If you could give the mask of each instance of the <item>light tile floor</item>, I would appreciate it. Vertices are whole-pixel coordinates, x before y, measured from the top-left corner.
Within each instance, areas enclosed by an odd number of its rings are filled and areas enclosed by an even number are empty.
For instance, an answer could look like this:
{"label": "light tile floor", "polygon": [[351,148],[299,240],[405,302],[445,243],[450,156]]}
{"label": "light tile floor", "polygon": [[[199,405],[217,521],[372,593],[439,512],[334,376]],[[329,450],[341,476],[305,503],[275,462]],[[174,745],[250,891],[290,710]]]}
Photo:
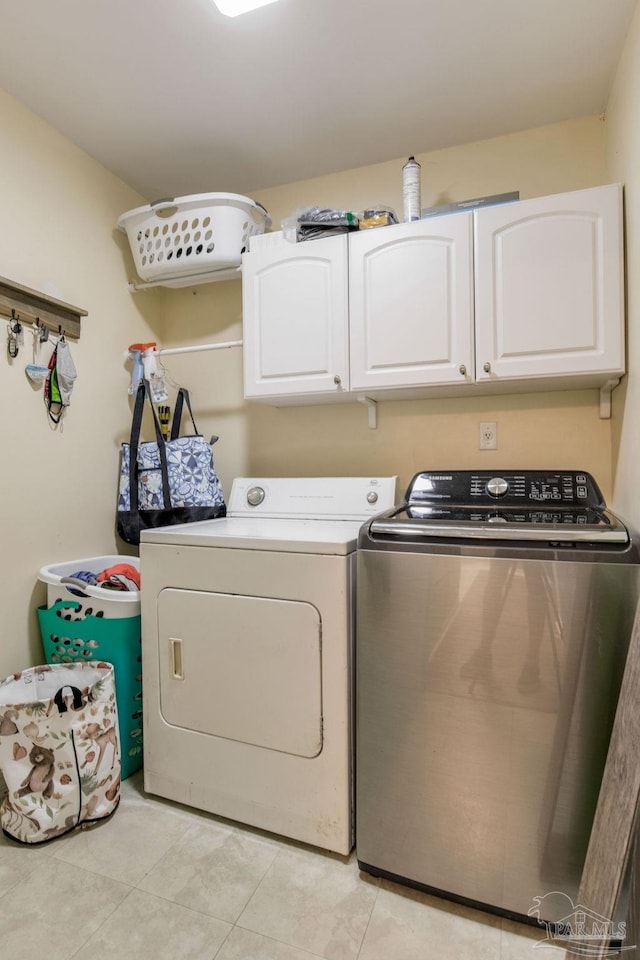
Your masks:
{"label": "light tile floor", "polygon": [[110,821],[32,849],[0,837],[0,960],[31,960],[39,955],[50,960],[291,960],[527,960],[557,960],[563,955],[556,948],[540,946],[541,933],[525,926],[480,913],[359,872],[355,855],[343,858],[146,795],[140,773],[124,782],[120,806]]}

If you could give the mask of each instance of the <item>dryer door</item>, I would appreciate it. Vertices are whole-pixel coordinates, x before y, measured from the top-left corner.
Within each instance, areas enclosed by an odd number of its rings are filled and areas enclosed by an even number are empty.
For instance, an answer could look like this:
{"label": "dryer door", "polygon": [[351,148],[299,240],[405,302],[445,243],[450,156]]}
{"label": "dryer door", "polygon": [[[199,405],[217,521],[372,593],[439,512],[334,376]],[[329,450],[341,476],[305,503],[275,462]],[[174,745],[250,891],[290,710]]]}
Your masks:
{"label": "dryer door", "polygon": [[158,623],[161,714],[167,723],[201,733],[304,757],[315,757],[322,748],[321,625],[318,609],[304,602],[166,588],[158,597]]}

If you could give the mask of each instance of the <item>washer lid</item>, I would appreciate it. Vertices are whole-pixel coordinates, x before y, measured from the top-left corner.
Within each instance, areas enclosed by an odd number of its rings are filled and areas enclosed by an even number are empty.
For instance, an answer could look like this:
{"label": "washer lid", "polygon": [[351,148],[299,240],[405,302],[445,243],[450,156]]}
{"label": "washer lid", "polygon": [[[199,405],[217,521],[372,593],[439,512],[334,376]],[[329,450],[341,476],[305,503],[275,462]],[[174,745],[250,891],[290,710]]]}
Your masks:
{"label": "washer lid", "polygon": [[505,510],[484,516],[468,511],[468,516],[453,519],[429,517],[415,513],[410,507],[374,520],[369,526],[370,534],[373,539],[380,537],[411,541],[426,541],[434,539],[459,540],[488,540],[495,541],[536,542],[544,544],[628,545],[629,535],[623,523],[607,510],[600,511],[597,520],[590,522],[585,514],[572,515],[569,511],[557,518],[550,514],[549,518],[511,514]]}
{"label": "washer lid", "polygon": [[157,543],[186,546],[233,548],[285,552],[344,555],[355,551],[361,520],[351,521],[274,519],[265,517],[228,517],[143,531],[141,535],[141,543]]}

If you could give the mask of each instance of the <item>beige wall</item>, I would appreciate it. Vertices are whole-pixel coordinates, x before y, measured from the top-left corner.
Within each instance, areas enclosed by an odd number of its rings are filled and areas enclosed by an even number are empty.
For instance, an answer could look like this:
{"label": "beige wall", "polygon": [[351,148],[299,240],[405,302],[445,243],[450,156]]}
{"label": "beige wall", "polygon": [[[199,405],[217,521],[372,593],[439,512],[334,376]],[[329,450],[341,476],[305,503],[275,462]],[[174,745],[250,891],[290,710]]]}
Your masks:
{"label": "beige wall", "polygon": [[[421,164],[422,207],[487,195],[518,190],[522,199],[589,187],[604,183],[604,118],[593,116],[415,156]],[[402,216],[401,168],[406,158],[283,186],[251,194],[268,208],[277,230],[282,218],[291,214],[298,205],[336,206],[355,210],[378,203],[389,204]]]}
{"label": "beige wall", "polygon": [[638,278],[638,258],[640,254],[640,6],[630,27],[607,109],[606,138],[606,158],[607,176],[625,184],[628,344],[628,374],[621,389],[614,392],[613,445],[614,507],[639,529],[640,527],[640,444],[638,440],[638,426],[640,422],[640,366],[638,358],[640,347],[640,284]]}
{"label": "beige wall", "polygon": [[[515,467],[580,468],[594,472],[608,497],[611,489],[610,422],[599,419],[596,391],[522,395],[496,398],[381,402],[378,406],[378,430],[368,430],[366,409],[358,403],[278,408],[242,401],[242,359],[240,349],[167,358],[166,365],[173,377],[189,386],[201,416],[201,430],[221,435],[215,451],[217,465],[227,492],[235,475],[398,474],[401,489],[417,470],[425,468]],[[522,198],[551,194],[605,183],[603,118],[591,117],[418,156],[422,166],[422,205],[519,189]],[[254,193],[271,213],[275,228],[300,205],[319,204],[357,209],[382,202],[401,212],[401,159],[395,161]],[[236,339],[241,336],[241,291],[239,282],[223,282],[172,292],[163,298],[163,343],[182,344]],[[497,420],[499,447],[496,452],[478,451],[478,423],[482,420]]]}
{"label": "beige wall", "polygon": [[63,430],[50,429],[40,389],[34,389],[25,375],[25,365],[33,359],[29,332],[17,360],[8,362],[3,345],[0,357],[0,398],[2,450],[2,474],[0,508],[0,677],[42,659],[34,607],[46,597],[36,578],[43,564],[115,552],[113,527],[119,442],[124,438],[130,417],[123,354],[130,341],[152,338],[158,300],[137,301],[127,291],[123,252],[127,240],[113,235],[117,215],[141,202],[138,195],[11,98],[0,91],[0,275],[88,310],[79,343],[69,341],[79,375]]}
{"label": "beige wall", "polygon": [[[0,677],[41,659],[35,608],[46,597],[36,575],[41,565],[118,550],[113,530],[119,442],[126,437],[130,422],[129,373],[122,357],[128,343],[155,338],[165,346],[241,338],[241,284],[234,281],[177,290],[157,290],[131,295],[125,283],[133,271],[126,239],[114,230],[118,215],[142,201],[133,191],[12,99],[0,92],[0,195],[3,229],[0,235],[0,274],[88,309],[79,343],[71,345],[79,375],[63,431],[49,429],[40,392],[30,385],[23,368],[31,359],[29,335],[17,361],[5,364],[0,381],[0,408],[3,412],[4,464],[0,506],[2,541]],[[608,495],[610,486],[610,423],[599,420],[595,392],[572,392],[500,398],[380,402],[378,430],[368,430],[365,408],[355,404],[280,409],[243,402],[241,352],[237,349],[166,359],[168,374],[191,389],[202,432],[220,434],[215,456],[227,493],[234,476],[248,473],[280,475],[398,473],[401,487],[422,467],[515,466],[580,466],[596,474]],[[605,183],[603,122],[593,117],[422,156],[424,205],[518,188],[524,198]],[[401,160],[254,194],[270,209],[276,225],[299,205],[313,203],[357,207],[384,202],[400,209],[400,168]],[[477,450],[477,424],[480,419],[498,420],[499,451],[485,454]]]}

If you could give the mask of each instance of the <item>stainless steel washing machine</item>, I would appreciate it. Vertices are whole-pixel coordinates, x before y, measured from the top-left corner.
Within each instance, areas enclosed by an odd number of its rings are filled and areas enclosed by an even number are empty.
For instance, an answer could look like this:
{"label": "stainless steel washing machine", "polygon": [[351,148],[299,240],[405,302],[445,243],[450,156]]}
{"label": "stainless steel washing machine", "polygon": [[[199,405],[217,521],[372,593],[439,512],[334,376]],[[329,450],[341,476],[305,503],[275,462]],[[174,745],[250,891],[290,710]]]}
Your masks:
{"label": "stainless steel washing machine", "polygon": [[411,482],[404,503],[363,525],[358,543],[357,660],[356,845],[360,868],[503,914],[525,918],[539,896],[548,922],[567,914],[567,897],[575,899],[593,818],[640,587],[639,547],[627,526],[607,509],[594,478],[582,472],[505,471],[499,474],[467,471],[420,472]]}

